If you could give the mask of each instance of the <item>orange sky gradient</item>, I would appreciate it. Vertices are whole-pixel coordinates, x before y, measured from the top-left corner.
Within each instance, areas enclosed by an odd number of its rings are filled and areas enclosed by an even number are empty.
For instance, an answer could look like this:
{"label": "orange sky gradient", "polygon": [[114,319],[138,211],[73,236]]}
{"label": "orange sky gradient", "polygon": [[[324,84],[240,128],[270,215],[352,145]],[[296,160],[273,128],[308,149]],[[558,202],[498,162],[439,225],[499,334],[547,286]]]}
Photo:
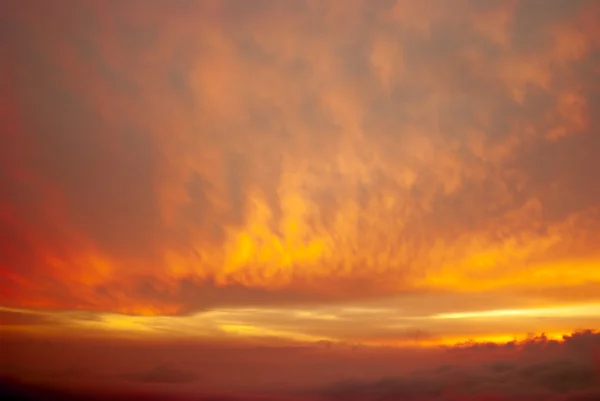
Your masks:
{"label": "orange sky gradient", "polygon": [[137,341],[144,342],[198,341],[204,344],[281,344],[342,344],[365,347],[430,347],[468,341],[505,342],[544,332],[552,339],[583,329],[600,329],[600,3],[592,0],[436,1],[372,0],[25,1],[10,0],[0,6],[0,335],[7,341],[24,338]]}

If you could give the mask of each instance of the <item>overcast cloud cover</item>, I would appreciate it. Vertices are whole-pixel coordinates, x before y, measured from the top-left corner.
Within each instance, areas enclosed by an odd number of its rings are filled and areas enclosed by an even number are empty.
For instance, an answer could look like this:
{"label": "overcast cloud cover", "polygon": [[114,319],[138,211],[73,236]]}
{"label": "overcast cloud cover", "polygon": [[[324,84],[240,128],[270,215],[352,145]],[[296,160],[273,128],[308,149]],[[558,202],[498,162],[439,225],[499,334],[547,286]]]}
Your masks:
{"label": "overcast cloud cover", "polygon": [[[600,2],[593,0],[52,0],[4,0],[0,8],[0,369],[9,378],[83,388],[189,395],[212,392],[240,397],[263,390],[300,399],[361,400],[598,400],[598,334],[585,328],[600,329]],[[544,331],[546,338],[494,345]],[[438,348],[473,338],[466,347]]]}
{"label": "overcast cloud cover", "polygon": [[347,1],[186,1],[166,2],[72,1],[44,2],[28,0],[2,3],[2,138],[2,303],[10,306],[83,308],[107,311],[182,313],[215,306],[330,300],[389,294],[416,288],[471,289],[560,287],[563,301],[576,297],[582,284],[597,283],[598,237],[598,148],[598,4],[594,1]]}

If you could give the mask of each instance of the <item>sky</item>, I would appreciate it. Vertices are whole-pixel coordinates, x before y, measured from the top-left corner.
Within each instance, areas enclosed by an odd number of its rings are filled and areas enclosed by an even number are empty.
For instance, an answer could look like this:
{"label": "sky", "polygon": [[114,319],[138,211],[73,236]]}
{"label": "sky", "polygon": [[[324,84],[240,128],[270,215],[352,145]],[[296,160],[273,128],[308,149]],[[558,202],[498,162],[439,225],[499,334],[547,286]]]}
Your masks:
{"label": "sky", "polygon": [[[7,0],[0,5],[0,344],[9,353],[0,370],[13,378],[52,377],[64,383],[59,370],[78,371],[101,365],[118,377],[143,377],[186,372],[178,360],[189,353],[223,361],[205,383],[208,388],[249,385],[251,376],[281,375],[281,383],[314,384],[318,374],[334,382],[370,370],[373,380],[418,368],[404,360],[418,354],[424,365],[461,364],[456,347],[489,363],[505,351],[518,356],[533,343],[540,358],[555,349],[571,351],[565,339],[582,339],[588,350],[598,346],[595,330],[600,328],[600,85],[600,3],[593,0],[185,0],[74,0]],[[256,367],[271,358],[279,368]],[[322,368],[300,368],[317,360]],[[64,353],[67,344],[82,350]],[[435,373],[418,383],[440,379]],[[505,388],[485,389],[502,395]]]}

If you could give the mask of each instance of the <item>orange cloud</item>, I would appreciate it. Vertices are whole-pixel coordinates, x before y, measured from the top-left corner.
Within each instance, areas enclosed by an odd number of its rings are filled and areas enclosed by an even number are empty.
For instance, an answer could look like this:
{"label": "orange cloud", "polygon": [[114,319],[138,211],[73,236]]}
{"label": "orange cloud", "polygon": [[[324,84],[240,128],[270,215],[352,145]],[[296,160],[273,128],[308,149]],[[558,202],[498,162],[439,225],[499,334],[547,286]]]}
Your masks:
{"label": "orange cloud", "polygon": [[180,314],[214,307],[341,302],[416,292],[539,291],[561,285],[571,288],[598,284],[598,186],[592,172],[598,171],[597,95],[592,83],[597,76],[597,8],[593,2],[560,2],[541,8],[530,2],[508,1],[492,6],[469,0],[442,6],[432,2],[355,2],[342,8],[335,2],[297,2],[247,6],[240,2],[218,1],[164,6],[91,2],[70,7],[26,4],[5,6],[2,82],[6,89],[0,104],[2,120],[2,175],[0,271],[4,280],[0,304],[21,308],[83,309],[136,314]]}

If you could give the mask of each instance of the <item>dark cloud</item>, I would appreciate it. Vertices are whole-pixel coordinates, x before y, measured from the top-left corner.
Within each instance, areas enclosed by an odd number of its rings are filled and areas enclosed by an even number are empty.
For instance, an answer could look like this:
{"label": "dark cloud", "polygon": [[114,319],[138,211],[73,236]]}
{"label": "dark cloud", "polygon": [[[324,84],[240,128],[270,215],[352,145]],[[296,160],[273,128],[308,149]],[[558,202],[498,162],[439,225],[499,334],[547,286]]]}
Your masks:
{"label": "dark cloud", "polygon": [[[83,390],[79,389],[58,389],[51,386],[37,384],[33,385],[29,383],[0,378],[0,390],[6,399],[17,401],[100,401],[108,399],[119,401],[125,401],[135,399],[142,399],[150,401],[168,401],[173,399],[173,395],[165,392],[164,390],[151,392],[147,391],[104,389]],[[256,400],[256,397],[251,397],[224,395],[201,395],[177,394],[177,400],[188,401],[233,401]],[[273,398],[267,398],[270,400],[275,401]],[[262,399],[266,401],[267,397]]]}
{"label": "dark cloud", "polygon": [[[508,343],[504,345],[474,343],[459,347],[460,351],[467,354],[475,352],[486,357],[482,359],[499,359],[494,362],[482,362],[458,365],[447,365],[434,369],[421,370],[405,376],[368,382],[352,380],[333,384],[325,393],[329,399],[360,400],[392,400],[396,399],[411,400],[463,400],[467,399],[514,400],[566,400],[593,399],[594,395],[600,394],[600,365],[593,355],[600,355],[600,334],[592,331],[585,331],[565,337],[563,343],[541,336],[519,343]],[[509,351],[509,353],[498,353],[498,351]]]}
{"label": "dark cloud", "polygon": [[496,400],[507,401],[588,400],[600,393],[600,334],[593,331],[583,331],[567,336],[560,342],[539,336],[520,342],[501,345],[473,344],[452,349],[355,347],[338,344],[326,346],[319,344],[296,346],[220,346],[190,342],[147,342],[90,340],[86,343],[78,340],[67,344],[63,340],[27,341],[22,338],[14,339],[9,352],[20,347],[23,358],[37,358],[40,363],[58,374],[43,376],[57,385],[68,383],[79,389],[78,394],[121,392],[132,389],[141,393],[148,391],[164,396],[203,399],[202,394],[209,389],[217,394],[231,394],[235,397],[248,397],[252,394],[265,394],[263,399],[282,400],[296,399],[301,400],[406,400],[433,401]]}

